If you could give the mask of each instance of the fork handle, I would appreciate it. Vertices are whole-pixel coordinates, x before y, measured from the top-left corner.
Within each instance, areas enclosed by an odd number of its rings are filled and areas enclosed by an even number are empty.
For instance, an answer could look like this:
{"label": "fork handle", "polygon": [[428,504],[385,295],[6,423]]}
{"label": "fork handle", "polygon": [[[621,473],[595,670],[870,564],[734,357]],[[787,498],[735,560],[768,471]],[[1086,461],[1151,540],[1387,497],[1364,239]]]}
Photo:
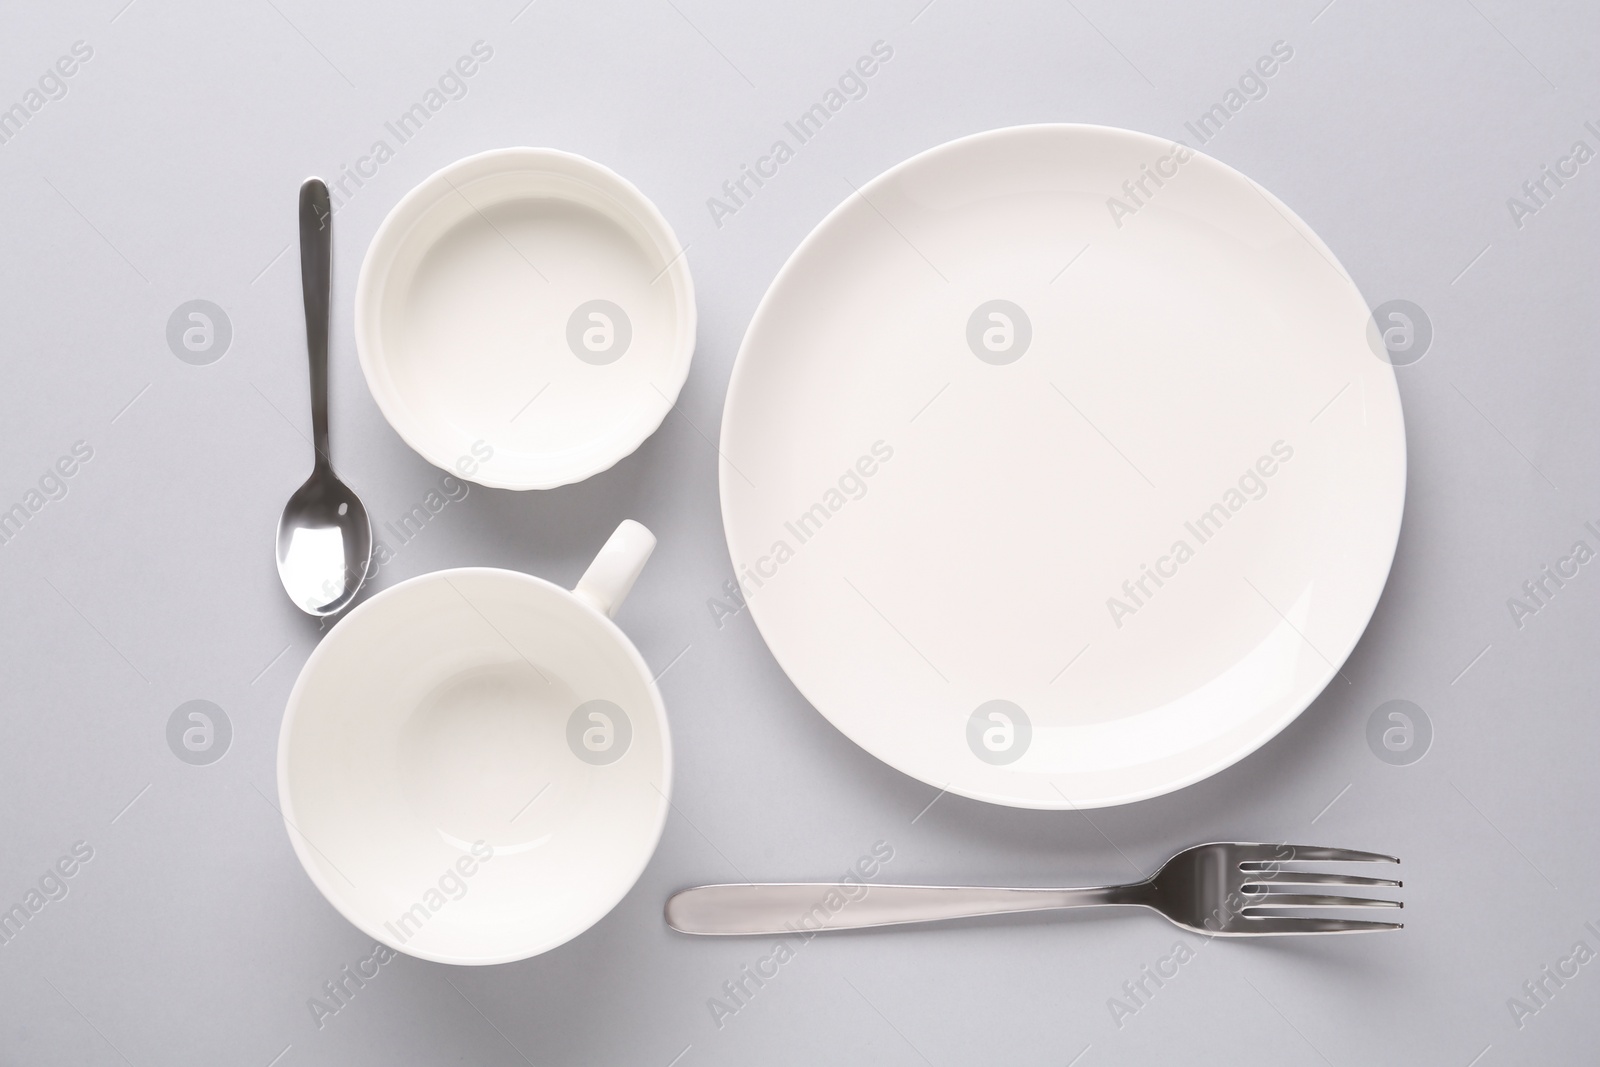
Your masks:
{"label": "fork handle", "polygon": [[980,916],[1108,905],[1142,905],[1138,885],[1060,889],[1038,888],[954,887],[834,883],[714,884],[687,890],[670,897],[665,910],[666,921],[673,929],[689,934],[805,936],[820,930],[854,929]]}

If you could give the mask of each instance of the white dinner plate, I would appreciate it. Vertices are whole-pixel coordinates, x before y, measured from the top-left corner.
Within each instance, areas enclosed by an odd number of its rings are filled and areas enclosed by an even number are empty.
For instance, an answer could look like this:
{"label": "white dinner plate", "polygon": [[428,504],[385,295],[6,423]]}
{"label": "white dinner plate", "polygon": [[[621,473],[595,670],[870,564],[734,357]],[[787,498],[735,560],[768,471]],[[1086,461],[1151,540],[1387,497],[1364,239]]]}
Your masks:
{"label": "white dinner plate", "polygon": [[1157,796],[1218,772],[1264,744],[1308,705],[1336,675],[1369,621],[1393,560],[1405,490],[1404,428],[1393,369],[1371,342],[1369,309],[1330,249],[1282,203],[1236,170],[1184,147],[1143,134],[1087,125],[1039,125],[981,133],[921,153],[860,188],[808,235],[766,293],[736,359],[722,428],[721,501],[731,556],[751,616],[794,685],[837,727],[883,761],[938,788],[987,801],[1033,808],[1097,807]]}

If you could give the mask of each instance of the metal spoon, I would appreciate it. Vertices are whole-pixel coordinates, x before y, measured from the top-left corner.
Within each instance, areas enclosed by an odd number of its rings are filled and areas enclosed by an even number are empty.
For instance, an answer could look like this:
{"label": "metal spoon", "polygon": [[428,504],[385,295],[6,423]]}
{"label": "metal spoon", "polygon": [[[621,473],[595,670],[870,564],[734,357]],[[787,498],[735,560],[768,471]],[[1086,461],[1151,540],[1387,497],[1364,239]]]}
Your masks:
{"label": "metal spoon", "polygon": [[298,196],[303,297],[309,355],[315,462],[311,477],[289,498],[278,526],[276,552],[279,576],[293,603],[314,617],[332,615],[350,605],[367,575],[373,544],[369,516],[357,496],[335,475],[328,457],[328,354],[331,263],[331,207],[327,186],[318,178],[307,179]]}

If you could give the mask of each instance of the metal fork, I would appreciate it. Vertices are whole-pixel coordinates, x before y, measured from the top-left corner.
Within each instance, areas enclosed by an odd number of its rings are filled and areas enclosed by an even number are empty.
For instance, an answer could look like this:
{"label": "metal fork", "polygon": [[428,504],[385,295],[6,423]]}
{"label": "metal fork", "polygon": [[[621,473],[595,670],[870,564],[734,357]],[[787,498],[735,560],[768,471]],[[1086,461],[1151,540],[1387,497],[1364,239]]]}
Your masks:
{"label": "metal fork", "polygon": [[1178,926],[1210,937],[1362,932],[1401,929],[1404,924],[1287,914],[1305,909],[1402,908],[1401,901],[1295,891],[1281,892],[1282,887],[1325,886],[1402,887],[1401,881],[1344,874],[1313,873],[1287,869],[1286,865],[1307,862],[1401,862],[1395,857],[1346,849],[1280,844],[1216,842],[1194,846],[1176,854],[1151,878],[1123,885],[1067,889],[882,885],[865,882],[710,885],[686,890],[670,898],[664,911],[667,924],[679,932],[707,935],[809,935],[817,931],[864,928],[991,915],[1099,906],[1133,906],[1157,911]]}

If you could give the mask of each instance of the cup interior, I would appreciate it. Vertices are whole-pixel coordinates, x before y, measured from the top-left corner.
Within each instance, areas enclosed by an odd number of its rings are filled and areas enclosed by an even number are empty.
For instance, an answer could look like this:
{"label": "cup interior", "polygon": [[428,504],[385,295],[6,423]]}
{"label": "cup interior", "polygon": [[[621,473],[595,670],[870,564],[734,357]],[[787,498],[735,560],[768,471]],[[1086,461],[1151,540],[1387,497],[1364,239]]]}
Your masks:
{"label": "cup interior", "polygon": [[672,228],[639,190],[610,170],[582,157],[547,149],[517,148],[481,153],[448,166],[407,194],[380,226],[363,263],[356,304],[356,332],[362,368],[381,410],[407,443],[433,463],[486,485],[515,489],[548,488],[589,477],[634,451],[659,425],[682,388],[694,347],[695,309],[689,272]]}
{"label": "cup interior", "polygon": [[379,593],[334,627],[308,662],[289,700],[279,750],[279,794],[294,849],[318,888],[356,926],[394,949],[442,963],[487,964],[525,958],[561,944],[598,921],[628,892],[652,855],[666,817],[670,787],[670,746],[661,699],[638,652],[611,622],[557,586],[513,571],[463,569],[424,575]]}

